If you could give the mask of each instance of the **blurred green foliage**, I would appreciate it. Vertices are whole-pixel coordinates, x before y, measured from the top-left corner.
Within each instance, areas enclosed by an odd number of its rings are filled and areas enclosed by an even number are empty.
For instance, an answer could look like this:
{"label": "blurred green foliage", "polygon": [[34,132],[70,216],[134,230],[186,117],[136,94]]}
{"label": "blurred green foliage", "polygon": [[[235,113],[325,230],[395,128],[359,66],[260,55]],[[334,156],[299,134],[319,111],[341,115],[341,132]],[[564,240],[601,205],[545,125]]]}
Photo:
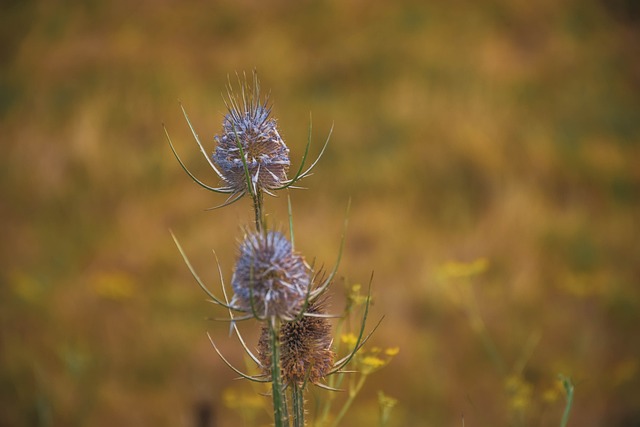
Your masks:
{"label": "blurred green foliage", "polygon": [[[467,425],[558,425],[565,405],[557,373],[573,378],[575,393],[569,426],[624,426],[640,424],[639,308],[640,252],[640,11],[633,0],[393,2],[337,1],[92,1],[4,1],[0,7],[0,175],[2,238],[0,256],[0,425],[196,425],[196,419],[212,418],[221,427],[241,423],[223,401],[235,377],[210,349],[205,330],[216,334],[231,361],[243,358],[235,342],[223,343],[228,326],[203,321],[217,315],[189,276],[169,236],[168,227],[178,235],[197,268],[216,289],[216,270],[210,250],[215,248],[229,276],[241,223],[251,222],[250,207],[241,203],[214,213],[202,211],[223,201],[192,184],[174,160],[164,139],[161,123],[165,123],[186,163],[205,181],[216,184],[190,136],[177,104],[180,99],[210,151],[224,111],[221,95],[228,75],[257,68],[293,157],[301,155],[312,111],[315,149],[335,123],[332,143],[305,191],[293,193],[297,243],[307,257],[329,264],[335,259],[346,200],[353,197],[347,248],[341,270],[346,284],[366,280],[374,268],[375,313],[388,316],[373,340],[382,346],[402,348],[395,361],[371,377],[344,425],[374,425],[379,389],[398,400],[388,426],[461,425],[461,412]],[[275,223],[285,225],[286,205],[283,197],[266,201]],[[497,369],[486,343],[490,341],[505,368]],[[486,259],[485,269],[451,268],[473,264]],[[343,283],[333,284],[339,296]]]}

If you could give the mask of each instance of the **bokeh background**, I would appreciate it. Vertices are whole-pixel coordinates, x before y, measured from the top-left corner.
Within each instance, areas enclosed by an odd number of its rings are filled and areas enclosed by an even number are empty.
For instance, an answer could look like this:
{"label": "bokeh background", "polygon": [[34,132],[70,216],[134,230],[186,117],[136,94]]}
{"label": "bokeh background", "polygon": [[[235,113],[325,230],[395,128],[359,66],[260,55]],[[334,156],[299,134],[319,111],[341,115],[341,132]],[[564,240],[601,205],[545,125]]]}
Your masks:
{"label": "bokeh background", "polygon": [[[214,426],[243,425],[228,391],[254,392],[219,360],[205,334],[213,334],[230,360],[243,367],[242,351],[225,326],[206,319],[225,315],[206,302],[176,250],[168,230],[173,229],[202,277],[215,289],[220,289],[212,249],[216,250],[228,281],[242,225],[251,224],[251,207],[247,200],[222,210],[204,211],[225,199],[199,188],[184,174],[170,152],[161,126],[164,122],[185,162],[205,182],[217,184],[188,130],[177,102],[182,102],[210,152],[225,109],[222,99],[228,76],[257,69],[294,160],[302,155],[312,114],[314,156],[334,124],[330,146],[304,191],[292,192],[298,249],[327,266],[335,260],[348,199],[352,199],[345,253],[333,291],[333,310],[340,312],[344,287],[366,281],[375,270],[373,319],[386,316],[371,345],[401,348],[394,361],[371,377],[343,425],[376,425],[378,389],[397,399],[391,426],[472,426],[558,426],[565,403],[557,374],[572,377],[576,391],[570,426],[640,426],[640,232],[640,9],[634,0],[491,1],[147,1],[3,1],[0,10],[0,219],[3,234],[0,246],[0,426],[193,426],[199,414],[210,414]],[[266,199],[272,224],[286,227],[286,197]]]}

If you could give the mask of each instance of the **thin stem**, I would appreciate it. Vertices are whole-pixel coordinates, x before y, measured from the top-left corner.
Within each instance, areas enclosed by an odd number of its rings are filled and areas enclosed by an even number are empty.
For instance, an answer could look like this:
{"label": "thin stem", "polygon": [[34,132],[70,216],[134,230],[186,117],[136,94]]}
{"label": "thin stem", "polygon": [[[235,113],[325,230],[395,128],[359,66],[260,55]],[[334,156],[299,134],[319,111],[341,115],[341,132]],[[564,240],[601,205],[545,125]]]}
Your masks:
{"label": "thin stem", "polygon": [[561,427],[566,427],[568,422],[571,409],[573,401],[574,391],[574,387],[570,379],[570,378],[559,375],[567,394],[566,400],[567,399],[562,419],[561,423]]}
{"label": "thin stem", "polygon": [[[343,334],[343,330],[345,327],[345,323],[349,321],[354,307],[353,300],[347,297],[347,303],[342,317],[337,321],[335,336],[337,339],[335,349],[336,354],[339,354],[341,349],[341,338]],[[332,404],[335,398],[334,394],[330,393],[324,401],[319,418],[320,422],[318,424],[322,426],[326,425],[328,419]],[[339,373],[336,375],[332,375],[327,378],[327,384],[331,387],[340,388],[345,375]]]}
{"label": "thin stem", "polygon": [[293,220],[292,207],[290,194],[287,190],[288,213],[289,222],[290,240],[293,248],[295,249],[295,239],[293,225]]}
{"label": "thin stem", "polygon": [[272,364],[271,368],[272,378],[272,394],[274,410],[274,421],[275,427],[283,427],[289,424],[284,412],[285,397],[283,391],[280,367],[280,355],[279,324],[278,320],[274,318],[269,324],[269,330],[271,342],[271,359]]}
{"label": "thin stem", "polygon": [[471,327],[478,335],[488,355],[499,374],[503,377],[505,377],[507,373],[507,369],[506,364],[490,334],[482,317],[470,283],[467,283],[468,295],[468,301],[469,305],[468,310],[468,315]]}
{"label": "thin stem", "polygon": [[339,413],[336,417],[331,427],[337,427],[340,422],[347,412],[354,401],[356,397],[363,387],[368,375],[362,374],[359,379],[355,387],[349,391],[349,396],[347,400]]}
{"label": "thin stem", "polygon": [[247,188],[252,198],[254,208],[256,229],[259,233],[263,228],[264,224],[263,203],[263,192],[260,186],[256,185],[253,181],[249,170],[246,157],[237,131],[234,125],[234,130],[236,137],[236,142],[242,161],[246,180]]}
{"label": "thin stem", "polygon": [[293,411],[294,409],[293,417],[294,427],[304,427],[304,395],[303,397],[304,388],[305,387],[301,386],[294,381],[292,384],[292,392]]}

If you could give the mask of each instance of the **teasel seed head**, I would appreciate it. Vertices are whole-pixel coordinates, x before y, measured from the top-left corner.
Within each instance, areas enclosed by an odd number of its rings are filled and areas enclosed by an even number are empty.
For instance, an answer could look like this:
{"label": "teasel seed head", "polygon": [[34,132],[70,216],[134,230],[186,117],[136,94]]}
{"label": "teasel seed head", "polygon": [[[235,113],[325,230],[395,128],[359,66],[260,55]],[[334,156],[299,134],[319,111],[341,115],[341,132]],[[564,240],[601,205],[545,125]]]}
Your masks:
{"label": "teasel seed head", "polygon": [[[285,385],[295,383],[302,386],[305,382],[317,384],[329,374],[333,367],[335,354],[331,347],[332,345],[331,327],[326,318],[303,315],[296,319],[282,324],[279,333],[281,358],[280,356],[282,378]],[[268,327],[264,324],[258,345],[258,357],[263,368],[263,375],[271,376],[271,352]],[[307,307],[307,314],[324,314],[324,301],[316,300]]]}
{"label": "teasel seed head", "polygon": [[[285,185],[290,164],[289,149],[278,132],[276,120],[270,117],[271,109],[267,99],[261,100],[257,75],[254,71],[252,87],[246,80],[240,82],[240,97],[234,91],[229,83],[228,88],[228,98],[225,102],[229,111],[224,117],[221,134],[214,137],[217,145],[211,159],[216,164],[225,183],[236,194],[257,193],[260,189],[268,193]],[[248,188],[247,172],[252,188]]]}
{"label": "teasel seed head", "polygon": [[292,243],[281,233],[276,231],[247,233],[240,245],[240,252],[232,278],[232,285],[234,293],[231,303],[233,307],[246,312],[252,312],[258,319],[273,319],[290,320],[296,317],[303,306],[308,295],[311,282],[311,269],[301,255],[293,251]]}

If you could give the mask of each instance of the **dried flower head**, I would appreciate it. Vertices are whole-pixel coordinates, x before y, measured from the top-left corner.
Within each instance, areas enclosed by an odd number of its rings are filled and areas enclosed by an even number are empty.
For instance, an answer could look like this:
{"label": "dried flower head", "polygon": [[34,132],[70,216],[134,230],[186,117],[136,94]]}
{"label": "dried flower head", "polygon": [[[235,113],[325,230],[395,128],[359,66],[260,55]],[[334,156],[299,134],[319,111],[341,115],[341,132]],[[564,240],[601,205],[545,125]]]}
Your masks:
{"label": "dried flower head", "polygon": [[213,137],[217,145],[211,156],[200,140],[195,129],[190,120],[185,109],[181,106],[185,118],[193,136],[201,152],[218,177],[222,180],[223,185],[216,187],[207,184],[199,179],[189,170],[176,151],[166,128],[164,130],[170,148],[181,167],[193,181],[203,188],[216,193],[229,195],[228,199],[222,204],[210,209],[215,209],[235,203],[247,194],[252,196],[258,218],[263,192],[274,196],[274,191],[289,188],[302,188],[295,186],[299,181],[309,176],[327,147],[331,132],[318,156],[310,165],[306,166],[307,156],[311,142],[311,122],[309,126],[309,138],[298,168],[291,178],[287,177],[290,165],[289,149],[278,132],[275,119],[270,118],[271,109],[267,98],[261,101],[259,84],[256,72],[254,70],[252,84],[244,76],[244,81],[238,78],[240,85],[240,95],[235,94],[230,83],[227,88],[228,97],[225,101],[228,111],[223,120],[222,133]]}
{"label": "dried flower head", "polygon": [[282,233],[275,231],[248,233],[240,245],[240,254],[236,264],[232,279],[232,286],[235,293],[230,305],[244,311],[252,311],[257,317],[270,318],[276,317],[285,320],[289,320],[297,316],[307,297],[311,280],[311,270],[301,255],[293,251],[292,245]]}
{"label": "dried flower head", "polygon": [[[254,73],[252,87],[246,80],[240,83],[241,94],[239,98],[233,91],[231,85],[228,86],[228,99],[226,103],[229,112],[224,116],[222,133],[214,138],[217,144],[212,160],[218,167],[221,177],[234,194],[244,194],[250,190],[255,194],[260,190],[268,193],[285,185],[290,164],[289,149],[278,132],[275,119],[270,118],[271,108],[268,104],[268,99],[260,100],[258,76]],[[248,188],[247,171],[252,188]]]}
{"label": "dried flower head", "polygon": [[[280,353],[281,371],[284,384],[294,383],[301,385],[306,381],[317,384],[332,371],[335,354],[332,348],[331,326],[326,318],[306,315],[296,320],[282,324],[280,328]],[[262,329],[258,345],[258,357],[263,368],[263,375],[271,376],[271,349],[269,343],[269,330],[265,324]],[[323,314],[324,310],[323,303],[317,300],[307,308],[307,314]]]}

